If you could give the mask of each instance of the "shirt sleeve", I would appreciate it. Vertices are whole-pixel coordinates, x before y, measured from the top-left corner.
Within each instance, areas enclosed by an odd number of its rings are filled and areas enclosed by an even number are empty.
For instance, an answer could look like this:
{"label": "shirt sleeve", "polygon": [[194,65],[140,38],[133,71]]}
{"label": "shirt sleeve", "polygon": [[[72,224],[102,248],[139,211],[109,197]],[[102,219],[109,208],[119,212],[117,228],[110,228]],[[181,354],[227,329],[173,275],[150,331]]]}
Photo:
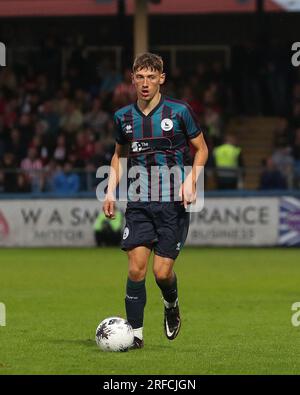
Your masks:
{"label": "shirt sleeve", "polygon": [[121,126],[121,122],[119,118],[115,115],[114,116],[114,125],[115,135],[115,139],[118,144],[123,145],[127,144],[128,142],[124,134]]}
{"label": "shirt sleeve", "polygon": [[192,139],[196,137],[202,133],[202,132],[198,119],[196,115],[190,106],[187,104],[184,109],[183,113],[182,114],[182,119],[184,126],[185,132],[188,138]]}

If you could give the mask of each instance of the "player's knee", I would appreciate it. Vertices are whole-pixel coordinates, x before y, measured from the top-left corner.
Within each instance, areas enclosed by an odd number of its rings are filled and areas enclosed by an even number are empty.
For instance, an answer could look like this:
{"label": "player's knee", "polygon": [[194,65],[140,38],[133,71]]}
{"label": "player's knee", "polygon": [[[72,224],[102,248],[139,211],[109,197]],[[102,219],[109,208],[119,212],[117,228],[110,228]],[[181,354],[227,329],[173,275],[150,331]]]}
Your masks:
{"label": "player's knee", "polygon": [[128,276],[132,281],[140,281],[144,279],[146,274],[146,272],[145,268],[140,268],[142,267],[132,265],[129,269]]}
{"label": "player's knee", "polygon": [[172,270],[160,269],[154,269],[154,274],[156,281],[161,283],[168,282],[172,280]]}

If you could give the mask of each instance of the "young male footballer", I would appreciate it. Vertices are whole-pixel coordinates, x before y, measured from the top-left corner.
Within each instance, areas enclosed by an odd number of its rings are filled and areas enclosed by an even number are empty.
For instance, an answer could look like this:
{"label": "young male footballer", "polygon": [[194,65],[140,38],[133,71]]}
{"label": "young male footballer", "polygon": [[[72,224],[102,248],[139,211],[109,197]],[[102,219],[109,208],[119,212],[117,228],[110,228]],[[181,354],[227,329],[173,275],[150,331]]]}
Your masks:
{"label": "young male footballer", "polygon": [[[134,343],[132,348],[140,348],[144,347],[143,334],[143,322],[146,299],[145,279],[151,251],[154,250],[153,269],[156,282],[162,293],[164,305],[164,330],[167,338],[172,341],[178,335],[181,323],[179,310],[176,274],[173,269],[175,261],[186,239],[189,225],[189,214],[186,210],[187,205],[195,201],[196,193],[197,166],[205,166],[208,154],[207,147],[197,119],[188,103],[163,96],[159,90],[165,79],[162,58],[156,54],[145,53],[136,57],[132,71],[132,82],[136,88],[137,98],[136,102],[120,109],[115,114],[116,140],[115,151],[110,164],[115,173],[115,179],[110,176],[106,198],[103,205],[103,210],[107,218],[113,219],[115,210],[115,191],[121,177],[120,162],[122,158],[128,158],[128,170],[138,165],[140,170],[139,199],[128,199],[125,216],[126,222],[121,246],[127,253],[129,263],[125,303],[127,319],[134,329]],[[174,176],[169,183],[164,182],[163,174],[157,174],[153,169],[169,169],[175,166],[183,173],[183,167],[191,165],[192,169],[180,183],[180,187],[176,189]],[[189,141],[195,149],[194,161],[191,163]]]}

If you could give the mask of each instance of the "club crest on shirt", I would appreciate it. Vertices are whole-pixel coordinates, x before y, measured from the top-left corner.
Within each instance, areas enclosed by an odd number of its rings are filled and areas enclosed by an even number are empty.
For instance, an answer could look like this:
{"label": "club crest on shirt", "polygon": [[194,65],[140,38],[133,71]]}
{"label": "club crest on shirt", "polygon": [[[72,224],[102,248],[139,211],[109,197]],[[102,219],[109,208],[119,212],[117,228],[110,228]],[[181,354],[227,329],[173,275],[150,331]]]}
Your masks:
{"label": "club crest on shirt", "polygon": [[166,118],[161,121],[161,126],[162,130],[166,131],[170,131],[173,127],[173,121],[171,119],[167,118]]}

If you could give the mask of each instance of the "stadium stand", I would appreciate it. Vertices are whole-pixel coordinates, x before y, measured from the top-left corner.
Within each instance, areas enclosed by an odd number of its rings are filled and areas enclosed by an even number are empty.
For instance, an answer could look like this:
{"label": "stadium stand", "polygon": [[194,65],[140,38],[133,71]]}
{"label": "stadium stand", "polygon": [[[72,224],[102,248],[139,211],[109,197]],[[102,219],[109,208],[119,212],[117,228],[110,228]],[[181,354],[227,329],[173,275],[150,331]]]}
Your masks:
{"label": "stadium stand", "polygon": [[[99,165],[108,164],[114,148],[114,136],[112,116],[115,109],[135,99],[130,80],[130,70],[124,68],[123,74],[116,70],[109,58],[102,57],[100,63],[93,64],[94,72],[92,76],[88,73],[83,46],[79,45],[70,52],[69,60],[65,67],[65,74],[60,73],[61,61],[56,51],[50,50],[56,46],[50,36],[45,45],[44,54],[33,67],[16,64],[0,69],[0,192],[50,192],[59,193],[58,180],[67,177],[73,180],[78,179],[77,191],[94,191],[96,184],[94,174]],[[190,73],[177,67],[169,77],[162,92],[187,101],[199,117],[210,149],[222,143],[225,132],[235,134],[245,160],[245,180],[238,188],[259,189],[260,176],[267,158],[272,156],[274,165],[284,176],[288,189],[299,186],[299,144],[300,92],[299,75],[288,75],[288,63],[282,60],[280,49],[274,42],[268,54],[262,54],[254,43],[247,43],[233,50],[234,55],[231,69],[227,69],[221,61],[199,62]],[[213,162],[210,157],[207,167],[207,188],[212,189],[216,187],[213,177]],[[50,68],[44,63],[50,58]],[[269,77],[262,80],[261,75]]]}

